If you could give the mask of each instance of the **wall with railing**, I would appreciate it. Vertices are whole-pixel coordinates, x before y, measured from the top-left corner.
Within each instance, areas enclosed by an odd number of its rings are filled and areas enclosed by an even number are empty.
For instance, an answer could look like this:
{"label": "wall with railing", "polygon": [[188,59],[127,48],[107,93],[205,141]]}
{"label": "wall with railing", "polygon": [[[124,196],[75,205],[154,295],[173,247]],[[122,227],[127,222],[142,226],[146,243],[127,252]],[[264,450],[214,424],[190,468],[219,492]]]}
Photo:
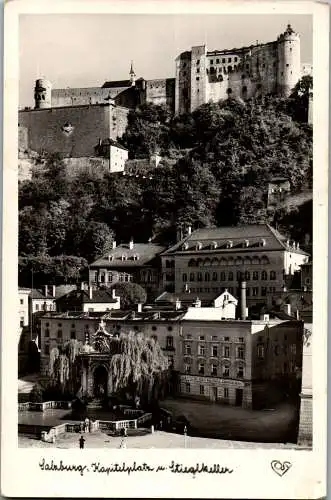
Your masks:
{"label": "wall with railing", "polygon": [[46,402],[38,403],[30,402],[22,403],[18,403],[18,410],[19,412],[26,411],[37,411],[44,412],[45,410],[52,409],[70,409],[72,405],[71,401],[48,401]]}

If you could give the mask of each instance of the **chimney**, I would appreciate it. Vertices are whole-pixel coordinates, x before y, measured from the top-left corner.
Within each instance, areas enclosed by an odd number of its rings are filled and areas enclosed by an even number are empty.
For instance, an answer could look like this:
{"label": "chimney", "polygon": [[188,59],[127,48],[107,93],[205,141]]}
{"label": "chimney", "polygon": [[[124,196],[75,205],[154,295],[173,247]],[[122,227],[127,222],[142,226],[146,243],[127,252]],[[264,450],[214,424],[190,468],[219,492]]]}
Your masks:
{"label": "chimney", "polygon": [[45,285],[45,295],[47,298],[48,294],[48,285]]}
{"label": "chimney", "polygon": [[116,241],[113,241],[112,244],[112,248],[115,249],[116,249]]}
{"label": "chimney", "polygon": [[196,308],[200,308],[201,306],[201,300],[197,297],[194,303],[193,304],[194,307]]}
{"label": "chimney", "polygon": [[181,302],[177,297],[175,304],[175,308],[176,310],[180,310],[181,308]]}
{"label": "chimney", "polygon": [[192,234],[192,227],[190,224],[188,227],[187,234],[190,235]]}
{"label": "chimney", "polygon": [[89,299],[92,300],[93,294],[93,290],[91,284],[89,287]]}
{"label": "chimney", "polygon": [[129,243],[129,249],[132,250],[133,250],[134,244],[133,239],[131,239]]}
{"label": "chimney", "polygon": [[137,312],[140,313],[142,312],[142,303],[138,303],[137,306]]}
{"label": "chimney", "polygon": [[245,320],[247,316],[246,299],[246,282],[244,281],[242,281],[240,286],[241,290],[241,320]]}
{"label": "chimney", "polygon": [[81,291],[85,291],[83,290],[85,289],[84,282],[81,282],[81,286],[80,287]]}
{"label": "chimney", "polygon": [[52,285],[52,295],[55,299],[56,293],[56,286],[54,285]]}
{"label": "chimney", "polygon": [[287,315],[291,316],[291,304],[285,304],[284,307],[284,311]]}

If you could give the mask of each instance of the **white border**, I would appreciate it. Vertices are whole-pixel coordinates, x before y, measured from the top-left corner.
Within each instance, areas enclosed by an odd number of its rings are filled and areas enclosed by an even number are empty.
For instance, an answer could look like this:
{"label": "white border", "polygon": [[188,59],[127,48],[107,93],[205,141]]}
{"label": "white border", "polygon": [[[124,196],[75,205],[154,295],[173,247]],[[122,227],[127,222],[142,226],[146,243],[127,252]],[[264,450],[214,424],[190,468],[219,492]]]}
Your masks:
{"label": "white border", "polygon": [[[2,494],[6,496],[43,497],[51,496],[80,497],[180,497],[203,498],[318,498],[326,495],[326,394],[327,318],[327,257],[328,129],[329,21],[329,6],[310,2],[260,2],[160,1],[76,1],[44,0],[40,1],[11,1],[5,6],[4,51],[4,162],[3,185],[2,312],[2,433],[2,457],[1,478]],[[314,15],[314,45],[313,50],[314,72],[314,216],[314,312],[313,377],[314,444],[313,451],[277,450],[128,450],[84,450],[84,455],[80,450],[18,449],[17,444],[17,284],[17,145],[18,141],[17,120],[18,96],[18,13],[94,13],[196,13],[251,13],[278,14],[287,13]],[[191,465],[197,462],[218,463],[235,469],[234,474],[221,476],[202,474],[198,476],[172,474],[171,472],[106,475],[87,473],[82,477],[76,473],[41,472],[38,464],[42,457],[73,463],[89,464],[97,460],[106,464],[121,460],[165,464],[175,460]],[[270,462],[275,459],[291,461],[293,465],[288,473],[281,478],[272,472]]]}

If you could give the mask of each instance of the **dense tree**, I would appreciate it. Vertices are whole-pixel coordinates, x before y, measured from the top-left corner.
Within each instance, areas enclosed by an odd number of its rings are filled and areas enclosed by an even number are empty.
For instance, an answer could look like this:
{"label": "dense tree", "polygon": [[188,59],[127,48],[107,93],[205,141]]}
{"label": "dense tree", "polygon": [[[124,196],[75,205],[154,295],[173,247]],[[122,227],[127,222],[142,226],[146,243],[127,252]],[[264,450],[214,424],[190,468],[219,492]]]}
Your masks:
{"label": "dense tree", "polygon": [[116,295],[120,297],[121,301],[121,309],[131,308],[138,304],[143,304],[147,301],[147,296],[146,292],[143,287],[136,283],[128,282],[117,282],[112,288],[116,290]]}

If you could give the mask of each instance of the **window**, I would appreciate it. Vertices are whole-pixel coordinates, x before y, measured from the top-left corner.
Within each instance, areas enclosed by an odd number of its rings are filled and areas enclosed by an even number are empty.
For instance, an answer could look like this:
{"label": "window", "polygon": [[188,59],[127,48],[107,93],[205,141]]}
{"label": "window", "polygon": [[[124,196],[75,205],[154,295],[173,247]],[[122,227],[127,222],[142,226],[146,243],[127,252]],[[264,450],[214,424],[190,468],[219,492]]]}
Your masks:
{"label": "window", "polygon": [[198,368],[198,370],[199,374],[203,375],[204,373],[204,363],[199,363]]}
{"label": "window", "polygon": [[182,276],[182,280],[183,282],[187,282],[187,275],[185,272]]}
{"label": "window", "polygon": [[220,281],[225,281],[226,279],[226,277],[225,272],[221,272],[220,275]]}
{"label": "window", "polygon": [[213,65],[213,60],[210,60],[210,65]]}
{"label": "window", "polygon": [[172,331],[173,329],[172,325],[171,327],[170,325],[168,328],[168,331]]}
{"label": "window", "polygon": [[296,344],[291,344],[290,349],[292,354],[295,355],[296,353]]}
{"label": "window", "polygon": [[216,59],[216,64],[219,64],[220,60],[218,59]]}
{"label": "window", "polygon": [[212,280],[215,281],[219,280],[218,279],[218,275],[217,272],[213,272],[212,276]]}
{"label": "window", "polygon": [[204,395],[205,391],[204,390],[204,385],[200,385],[200,395]]}
{"label": "window", "polygon": [[209,282],[210,280],[210,274],[209,273],[205,273],[205,281]]}
{"label": "window", "polygon": [[24,327],[24,317],[20,317],[20,327]]}
{"label": "window", "polygon": [[234,62],[237,62],[238,58],[236,56],[234,59]]}
{"label": "window", "polygon": [[263,280],[267,280],[267,272],[266,271],[262,271],[261,275],[261,279]]}
{"label": "window", "polygon": [[259,288],[257,287],[253,287],[252,290],[252,295],[254,296],[258,296]]}
{"label": "window", "polygon": [[225,58],[222,58],[222,62],[223,64],[227,61],[226,60]]}
{"label": "window", "polygon": [[76,339],[76,334],[75,330],[72,330],[70,334],[70,338],[72,339]]}
{"label": "window", "polygon": [[212,357],[217,357],[218,355],[218,347],[217,345],[213,345],[212,348]]}
{"label": "window", "polygon": [[199,344],[198,349],[198,355],[201,356],[205,356],[205,345],[201,344]]}
{"label": "window", "polygon": [[39,311],[39,304],[36,304],[35,309],[36,307],[36,311]]}
{"label": "window", "polygon": [[262,287],[261,290],[261,294],[262,296],[266,296],[267,294],[267,288],[266,287]]}
{"label": "window", "polygon": [[258,271],[253,271],[253,280],[257,280],[259,279],[259,275]]}
{"label": "window", "polygon": [[250,272],[249,271],[245,271],[245,280],[248,281],[250,280]]}
{"label": "window", "polygon": [[22,306],[24,302],[23,299],[20,299],[20,303]]}
{"label": "window", "polygon": [[241,347],[237,347],[236,352],[237,350],[236,355],[237,359],[244,359],[245,357],[245,351],[244,347],[240,346]]}
{"label": "window", "polygon": [[184,351],[185,355],[190,356],[191,354],[191,344],[185,344],[184,349]]}
{"label": "window", "polygon": [[157,327],[156,326],[152,326],[152,330],[155,331],[157,330]]}
{"label": "window", "polygon": [[237,271],[236,277],[238,282],[239,280],[240,282],[242,275],[241,271]]}
{"label": "window", "polygon": [[200,60],[197,60],[196,63],[198,66],[200,64]]}
{"label": "window", "polygon": [[171,348],[172,350],[173,346],[173,336],[167,336],[166,339],[166,346],[167,348]]}
{"label": "window", "polygon": [[279,354],[279,347],[277,344],[274,349],[275,355],[278,356]]}
{"label": "window", "polygon": [[239,337],[238,340],[238,342],[243,343],[244,343],[244,338],[243,337]]}
{"label": "window", "polygon": [[243,365],[242,367],[241,365],[237,367],[237,378],[238,378],[242,379],[244,376],[244,370]]}
{"label": "window", "polygon": [[228,281],[233,281],[233,273],[231,270],[228,275]]}
{"label": "window", "polygon": [[197,68],[196,71],[198,73],[200,73],[200,68]]}
{"label": "window", "polygon": [[228,399],[229,397],[229,390],[226,386],[224,389],[224,399]]}
{"label": "window", "polygon": [[229,64],[230,63],[231,63],[232,60],[230,56],[228,59]]}
{"label": "window", "polygon": [[203,273],[199,272],[197,274],[197,279],[198,281],[202,281],[202,274]]}
{"label": "window", "polygon": [[270,271],[270,280],[276,280],[276,272],[274,271]]}
{"label": "window", "polygon": [[57,333],[57,337],[60,338],[62,338],[62,331],[60,328]]}
{"label": "window", "polygon": [[191,365],[187,364],[186,365],[185,363],[184,368],[186,374],[190,374],[191,372]]}
{"label": "window", "polygon": [[62,327],[62,323],[58,323],[58,327],[61,328]]}
{"label": "window", "polygon": [[232,94],[232,89],[230,88],[227,89],[227,94],[230,95]]}
{"label": "window", "polygon": [[257,346],[257,355],[258,359],[264,359],[265,355],[264,350],[264,345],[261,345],[261,344]]}
{"label": "window", "polygon": [[198,80],[200,79],[198,75],[196,78],[196,81],[200,81]]}
{"label": "window", "polygon": [[229,342],[229,337],[224,337],[224,341],[227,342]]}
{"label": "window", "polygon": [[188,393],[190,393],[190,384],[191,383],[187,382],[185,384],[185,391]]}
{"label": "window", "polygon": [[44,350],[45,354],[45,355],[49,355],[50,350],[49,348],[49,344],[45,344]]}
{"label": "window", "polygon": [[230,374],[229,367],[230,366],[223,366],[222,373],[223,378],[228,378]]}
{"label": "window", "polygon": [[195,279],[195,274],[194,273],[190,273],[190,280],[192,283]]}
{"label": "window", "polygon": [[223,357],[229,358],[230,356],[230,346],[226,345],[223,348]]}
{"label": "window", "polygon": [[200,342],[201,341],[205,341],[205,336],[201,335],[199,337]]}
{"label": "window", "polygon": [[172,356],[168,356],[168,368],[173,368],[174,366],[174,356],[170,355]]}
{"label": "window", "polygon": [[216,364],[212,364],[211,367],[211,375],[216,376],[217,376],[217,366]]}

